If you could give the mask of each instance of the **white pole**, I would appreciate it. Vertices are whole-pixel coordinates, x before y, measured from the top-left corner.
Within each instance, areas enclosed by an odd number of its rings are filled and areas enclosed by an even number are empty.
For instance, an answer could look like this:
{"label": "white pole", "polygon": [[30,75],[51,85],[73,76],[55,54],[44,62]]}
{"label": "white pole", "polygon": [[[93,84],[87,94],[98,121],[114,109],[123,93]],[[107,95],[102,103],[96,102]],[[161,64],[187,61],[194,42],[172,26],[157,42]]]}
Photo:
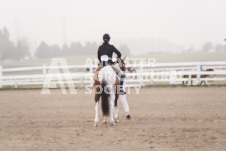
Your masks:
{"label": "white pole", "polygon": [[3,84],[2,81],[3,83],[2,78],[2,66],[0,66],[0,88],[4,87],[3,86]]}
{"label": "white pole", "polygon": [[[43,84],[46,78],[47,72],[47,68],[45,64],[44,64],[42,68],[43,72]],[[48,87],[50,87],[50,82],[48,82]]]}
{"label": "white pole", "polygon": [[93,82],[93,77],[92,76],[93,72],[93,68],[94,64],[92,63],[90,63],[90,85],[92,88]]}
{"label": "white pole", "polygon": [[188,85],[192,85],[192,76],[193,75],[189,74],[189,78]]}
{"label": "white pole", "polygon": [[17,80],[15,78],[14,80],[14,87],[17,88],[18,86]]}
{"label": "white pole", "polygon": [[171,69],[170,74],[170,79],[169,84],[175,84],[176,82],[177,77],[176,70]]}
{"label": "white pole", "polygon": [[[197,72],[200,72],[201,70],[200,60],[197,64],[196,69]],[[197,82],[198,86],[200,83],[200,79],[201,75],[199,74],[197,74]]]}
{"label": "white pole", "polygon": [[143,64],[141,60],[140,65],[140,85],[143,85]]}
{"label": "white pole", "polygon": [[47,68],[45,64],[43,66],[43,74],[45,78],[47,72],[46,69],[47,71],[46,67]]}

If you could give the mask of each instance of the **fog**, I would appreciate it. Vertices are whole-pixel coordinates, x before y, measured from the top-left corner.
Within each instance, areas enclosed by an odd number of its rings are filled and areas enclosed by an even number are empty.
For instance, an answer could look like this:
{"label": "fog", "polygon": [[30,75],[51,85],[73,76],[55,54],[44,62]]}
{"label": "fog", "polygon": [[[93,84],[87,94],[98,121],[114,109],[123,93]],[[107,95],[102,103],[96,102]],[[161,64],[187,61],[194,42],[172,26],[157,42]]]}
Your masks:
{"label": "fog", "polygon": [[198,50],[202,47],[205,42],[211,42],[215,44],[223,44],[226,37],[226,22],[225,18],[226,10],[226,0],[138,0],[51,0],[1,0],[0,9],[0,28],[6,27],[9,31],[11,40],[24,39],[28,40],[30,51],[34,52],[43,40],[48,44],[52,45],[56,44],[62,47],[64,43],[70,45],[70,42],[79,41],[84,45],[87,41],[95,42],[99,45],[102,41],[102,35],[108,32],[111,36],[111,43],[117,46],[121,44],[126,44],[129,48],[132,54],[143,54],[157,51],[176,52],[185,51],[192,47]]}

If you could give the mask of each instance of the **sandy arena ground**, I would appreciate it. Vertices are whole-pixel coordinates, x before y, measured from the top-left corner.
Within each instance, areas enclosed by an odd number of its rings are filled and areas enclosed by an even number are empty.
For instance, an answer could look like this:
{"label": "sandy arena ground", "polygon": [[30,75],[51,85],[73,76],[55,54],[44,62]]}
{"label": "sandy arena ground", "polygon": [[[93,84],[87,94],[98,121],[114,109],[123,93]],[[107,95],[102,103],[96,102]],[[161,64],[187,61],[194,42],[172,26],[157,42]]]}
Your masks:
{"label": "sandy arena ground", "polygon": [[72,151],[79,150],[105,151],[109,150],[132,150],[136,151],[147,150],[181,150],[226,151],[226,87],[162,87],[156,88],[145,88],[141,89],[140,94],[136,95],[134,90],[127,96],[131,111],[132,120],[126,120],[120,99],[119,101],[120,122],[115,126],[111,126],[110,123],[102,124],[102,117],[100,111],[101,120],[97,128],[93,128],[94,112],[94,104],[93,95],[85,95],[83,89],[77,90],[78,94],[76,95],[69,94],[63,95],[60,90],[51,90],[52,95],[40,95],[41,90],[4,90],[0,91],[0,151],[14,150],[19,151],[28,151],[41,150],[45,151],[52,150],[68,150]]}

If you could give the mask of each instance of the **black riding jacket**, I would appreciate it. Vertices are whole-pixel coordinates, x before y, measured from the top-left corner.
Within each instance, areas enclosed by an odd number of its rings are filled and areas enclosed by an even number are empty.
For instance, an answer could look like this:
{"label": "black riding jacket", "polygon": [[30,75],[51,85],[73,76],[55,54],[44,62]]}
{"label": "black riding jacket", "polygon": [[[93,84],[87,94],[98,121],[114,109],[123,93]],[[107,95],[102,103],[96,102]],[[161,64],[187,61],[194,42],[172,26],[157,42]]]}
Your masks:
{"label": "black riding jacket", "polygon": [[[114,46],[109,44],[110,43],[103,43],[100,47],[99,45],[98,54],[98,58],[100,62],[99,66],[100,64],[100,66],[104,66],[108,64],[111,65],[113,64],[112,58],[113,52],[117,54],[117,58],[121,58],[121,54]],[[103,55],[107,55],[109,59],[106,63],[106,61],[101,61],[101,56]]]}

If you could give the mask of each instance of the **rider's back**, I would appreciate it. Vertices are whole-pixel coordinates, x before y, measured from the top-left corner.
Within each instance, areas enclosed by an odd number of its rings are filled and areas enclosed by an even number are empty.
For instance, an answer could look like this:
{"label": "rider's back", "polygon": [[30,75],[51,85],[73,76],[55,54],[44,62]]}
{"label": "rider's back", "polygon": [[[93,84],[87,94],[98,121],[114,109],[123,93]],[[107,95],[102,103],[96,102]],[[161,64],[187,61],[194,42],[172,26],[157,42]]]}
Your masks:
{"label": "rider's back", "polygon": [[112,45],[111,45],[108,43],[103,43],[100,47],[99,45],[98,54],[98,58],[101,63],[101,56],[106,55],[108,56],[109,60],[106,62],[109,64],[113,64],[112,60],[111,60],[113,53],[113,52],[117,54],[118,58],[122,57],[121,56],[121,53]]}

